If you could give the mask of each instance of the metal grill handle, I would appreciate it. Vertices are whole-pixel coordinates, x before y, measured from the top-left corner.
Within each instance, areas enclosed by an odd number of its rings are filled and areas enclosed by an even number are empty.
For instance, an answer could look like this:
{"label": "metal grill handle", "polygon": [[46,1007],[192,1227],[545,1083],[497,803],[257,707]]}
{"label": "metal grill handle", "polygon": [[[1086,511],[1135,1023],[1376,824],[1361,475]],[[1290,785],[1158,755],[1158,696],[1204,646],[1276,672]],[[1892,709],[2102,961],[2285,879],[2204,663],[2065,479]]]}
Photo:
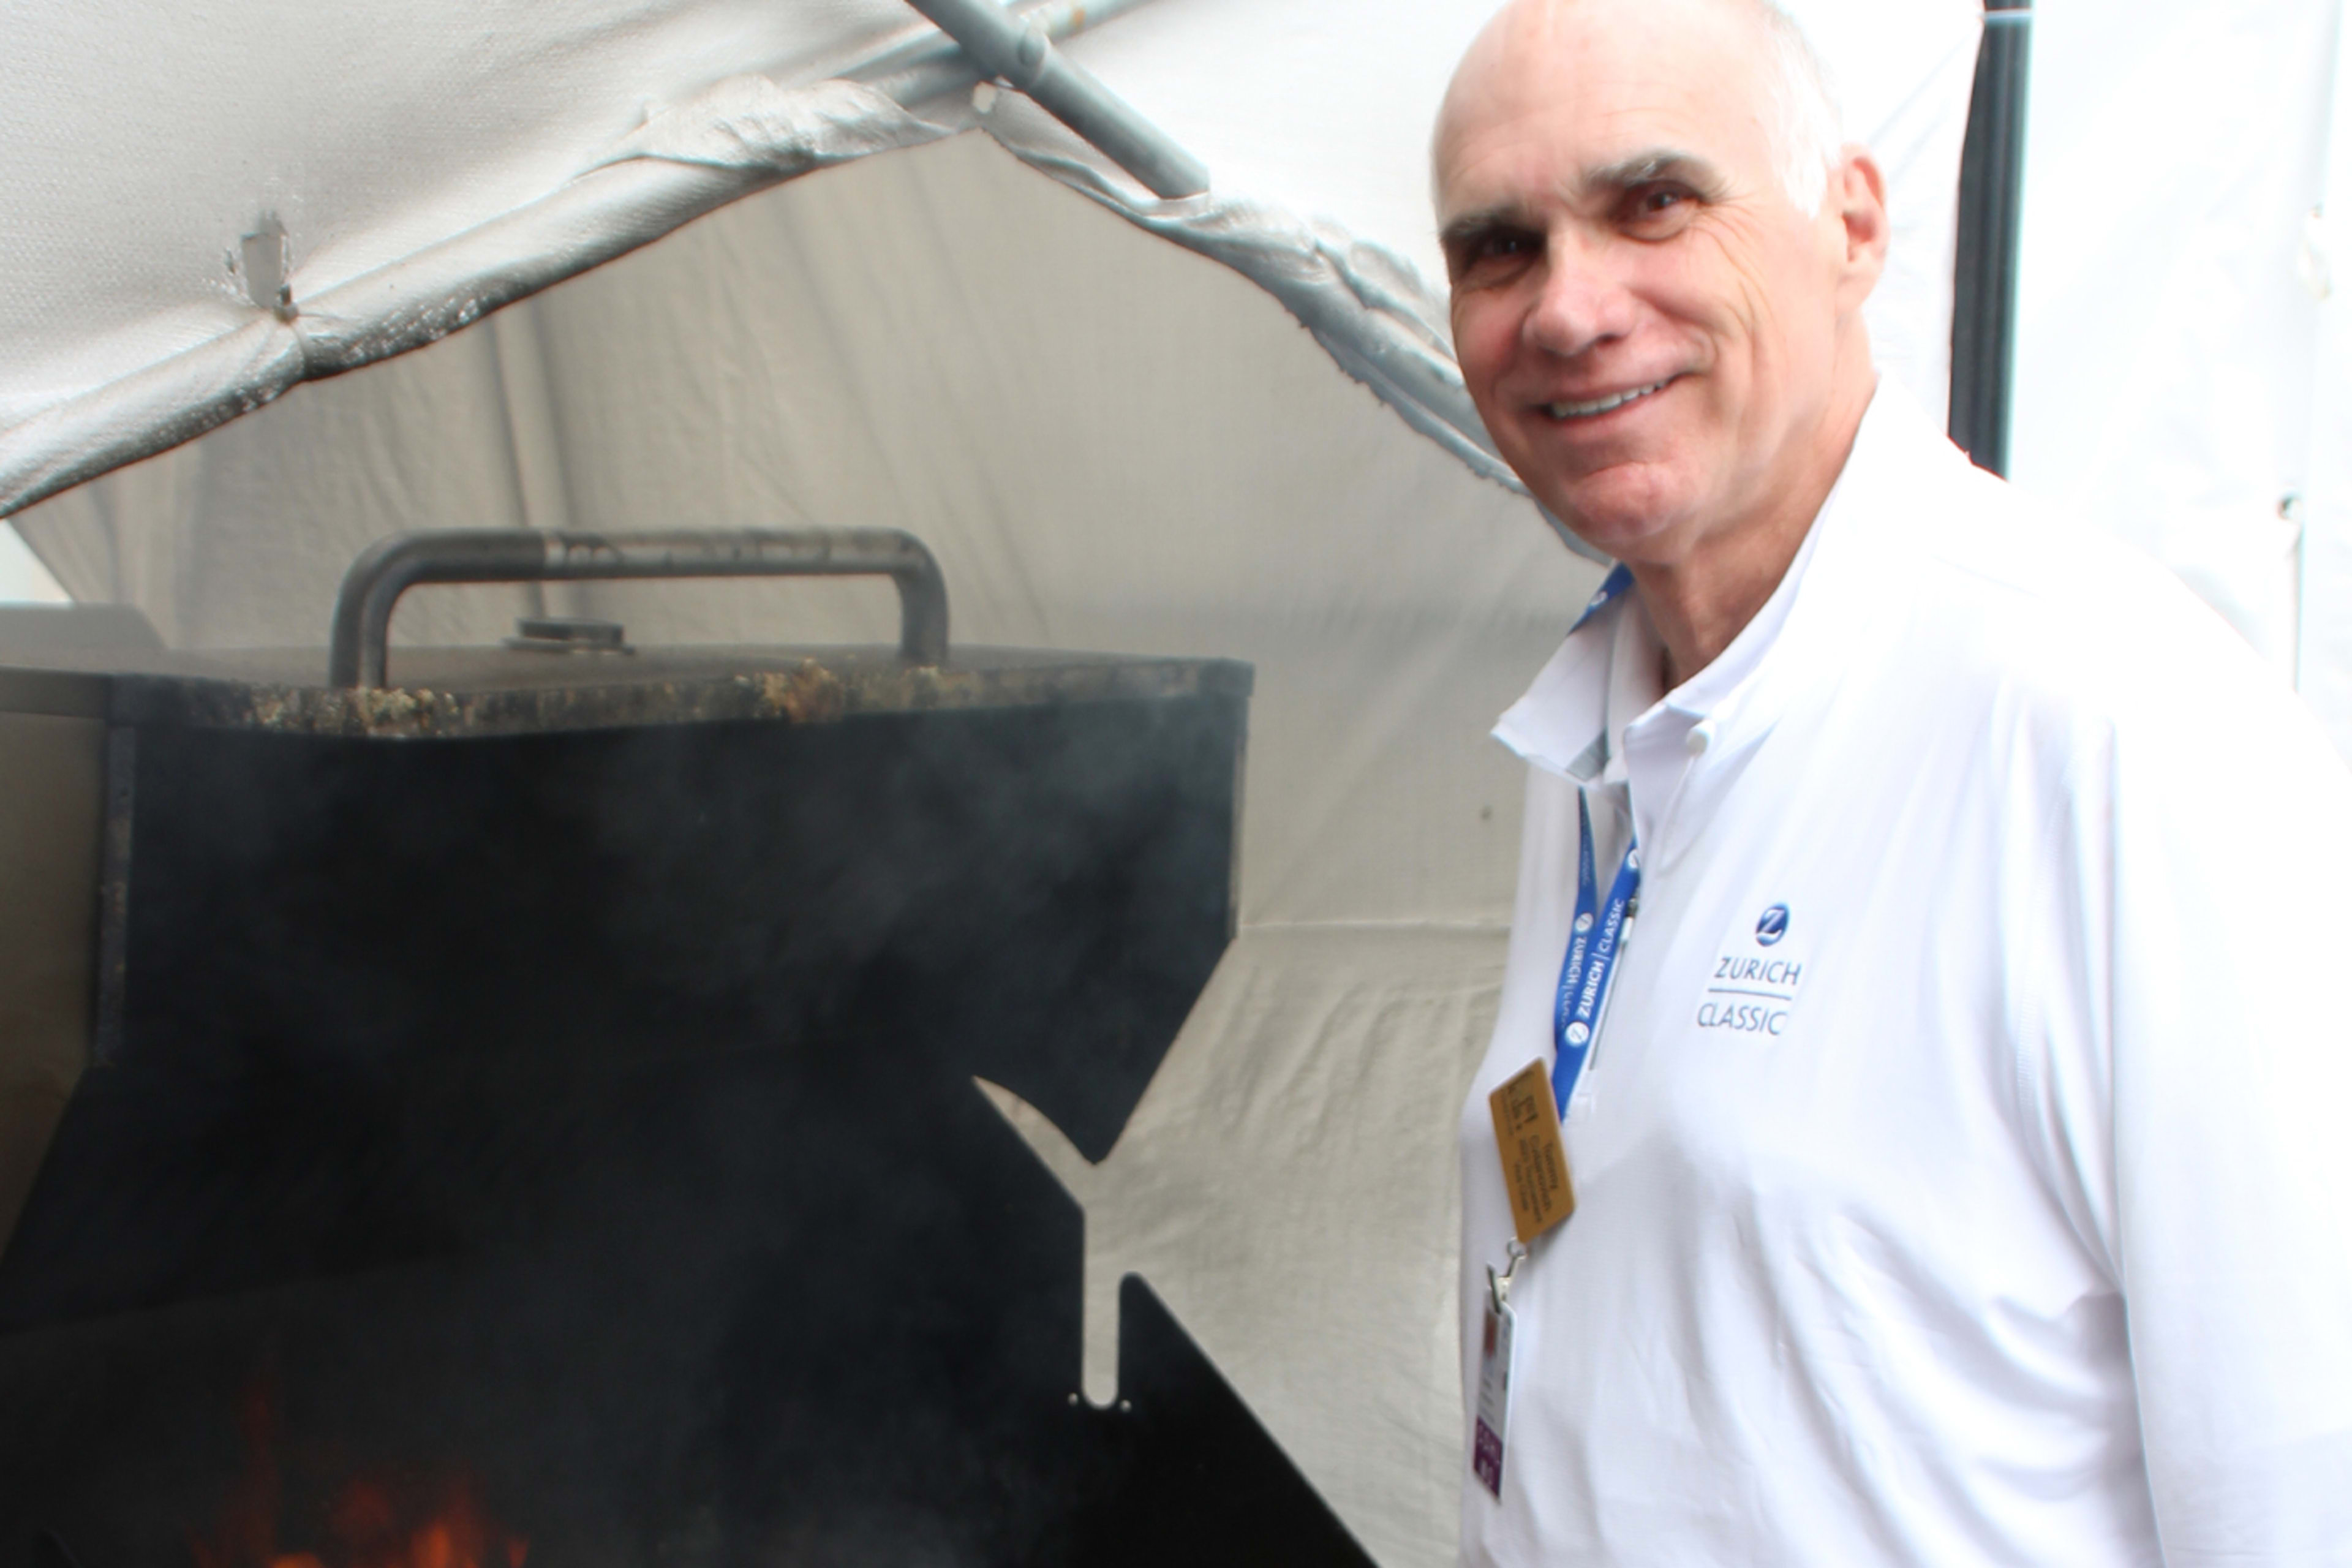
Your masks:
{"label": "metal grill handle", "polygon": [[386,685],[388,630],[394,609],[402,594],[420,584],[441,584],[748,576],[887,575],[898,587],[901,615],[900,656],[911,664],[938,665],[946,658],[949,623],[945,584],[934,557],[916,537],[898,530],[716,531],[605,534],[506,528],[415,531],[380,539],[355,559],[338,593],[331,637],[329,683],[341,688],[381,688]]}

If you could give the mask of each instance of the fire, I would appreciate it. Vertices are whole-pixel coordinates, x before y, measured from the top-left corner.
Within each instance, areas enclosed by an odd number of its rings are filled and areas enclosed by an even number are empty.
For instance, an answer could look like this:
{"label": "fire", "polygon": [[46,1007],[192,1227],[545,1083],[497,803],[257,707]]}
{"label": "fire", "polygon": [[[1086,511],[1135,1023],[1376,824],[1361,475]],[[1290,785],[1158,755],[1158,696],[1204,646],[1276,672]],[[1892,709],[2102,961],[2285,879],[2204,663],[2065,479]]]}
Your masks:
{"label": "fire", "polygon": [[247,1468],[225,1505],[218,1530],[210,1540],[191,1540],[195,1568],[524,1568],[529,1543],[504,1530],[486,1510],[470,1479],[459,1473],[423,1479],[366,1476],[346,1481],[329,1495],[323,1506],[295,1510],[311,1523],[302,1545],[289,1548],[278,1540],[286,1502],[277,1452],[274,1404],[266,1385],[257,1384],[245,1398],[240,1414],[248,1455]]}

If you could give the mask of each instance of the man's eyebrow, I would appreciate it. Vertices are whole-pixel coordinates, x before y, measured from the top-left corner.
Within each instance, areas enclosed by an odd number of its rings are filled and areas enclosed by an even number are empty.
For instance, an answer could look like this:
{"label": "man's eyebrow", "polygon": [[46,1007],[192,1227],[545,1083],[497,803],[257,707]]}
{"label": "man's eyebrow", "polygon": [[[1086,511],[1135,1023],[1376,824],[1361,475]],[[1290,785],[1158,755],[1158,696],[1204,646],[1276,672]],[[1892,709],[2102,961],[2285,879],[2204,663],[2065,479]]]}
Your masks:
{"label": "man's eyebrow", "polygon": [[[1646,149],[1613,162],[1583,169],[1577,177],[1580,194],[1617,194],[1664,181],[1686,184],[1702,201],[1720,201],[1731,186],[1719,166],[1696,154],[1668,147]],[[1493,233],[1541,227],[1518,203],[1505,201],[1458,215],[1444,223],[1439,234],[1440,245],[1450,249]]]}
{"label": "man's eyebrow", "polygon": [[1729,185],[1723,174],[1714,163],[1696,154],[1671,148],[1648,149],[1612,163],[1585,169],[1580,182],[1587,191],[1625,191],[1647,184],[1671,181],[1689,186],[1702,200],[1718,200]]}
{"label": "man's eyebrow", "polygon": [[1506,204],[1464,213],[1447,221],[1442,227],[1439,237],[1441,246],[1450,248],[1477,237],[1500,231],[1528,228],[1532,225],[1517,206]]}

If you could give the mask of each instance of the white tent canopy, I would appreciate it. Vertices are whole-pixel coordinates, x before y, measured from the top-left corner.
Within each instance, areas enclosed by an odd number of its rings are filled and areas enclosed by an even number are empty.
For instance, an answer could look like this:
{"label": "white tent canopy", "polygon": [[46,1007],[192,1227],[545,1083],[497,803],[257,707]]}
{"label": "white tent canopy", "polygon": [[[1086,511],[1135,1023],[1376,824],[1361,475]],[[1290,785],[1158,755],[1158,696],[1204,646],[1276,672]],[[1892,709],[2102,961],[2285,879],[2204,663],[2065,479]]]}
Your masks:
{"label": "white tent canopy", "polygon": [[[366,541],[401,528],[886,525],[910,528],[942,559],[961,642],[1239,657],[1255,664],[1238,936],[1113,1155],[1087,1168],[1021,1105],[1002,1107],[1087,1209],[1089,1394],[1108,1394],[1110,1286],[1142,1271],[1380,1562],[1451,1562],[1460,1435],[1453,1300],[1454,1112],[1492,1011],[1517,850],[1517,772],[1482,731],[1542,660],[1593,582],[1482,452],[1447,357],[1423,160],[1431,113],[1488,0],[1150,0],[1065,39],[1068,51],[1210,168],[1208,196],[1157,203],[1019,99],[879,94],[934,37],[898,0],[655,0],[546,8],[501,0],[310,7],[241,0],[186,15],[41,0],[12,10],[0,58],[0,505],[75,597],[137,603],[175,646],[319,644],[340,572]],[[2336,0],[2278,0],[2253,21],[2325,59],[2281,91],[2251,68],[2226,80],[2308,156],[2291,170],[2221,174],[2198,207],[2128,157],[2100,195],[2141,195],[2085,234],[2064,209],[2105,150],[2169,130],[2163,88],[2211,23],[2185,3],[2130,8],[2142,78],[2098,42],[2120,0],[2052,0],[2035,67],[2017,448],[2021,472],[2161,546],[2253,635],[2295,644],[2295,583],[2274,502],[2299,483],[2313,384],[2290,264],[2321,174]],[[1967,0],[1816,0],[1796,5],[1893,182],[1896,251],[1871,319],[1883,365],[1933,407],[1945,393],[1956,177],[1979,19]],[[730,584],[596,587],[575,597],[646,640],[886,640],[887,589]],[[2201,418],[2227,401],[2169,349],[2146,294],[2179,300],[2218,278],[2233,310],[2197,343],[2263,396],[2261,451]],[[530,602],[520,589],[417,594],[396,628],[407,641],[488,640]],[[425,346],[220,424],[298,382]],[[2096,83],[2137,120],[2068,96],[2067,82]],[[2160,265],[2183,229],[2209,240],[2195,262]],[[273,219],[283,227],[289,310],[277,308]],[[2158,455],[2187,482],[2139,483]]]}
{"label": "white tent canopy", "polygon": [[[16,508],[268,400],[305,377],[337,373],[418,345],[771,181],[942,134],[976,118],[952,72],[907,70],[936,36],[895,0],[792,6],[710,0],[593,8],[551,26],[536,7],[492,1],[427,15],[352,6],[322,19],[263,3],[142,22],[138,47],[172,64],[94,115],[79,68],[114,47],[129,18],[106,7],[35,6],[14,27],[1,125],[41,218],[0,240],[0,330],[17,349],[0,382],[0,507]],[[1448,366],[1423,173],[1426,129],[1447,71],[1484,15],[1484,5],[1297,0],[1276,11],[1227,0],[1140,7],[1129,3],[1093,10],[1134,13],[1065,46],[1213,170],[1211,194],[1188,202],[1157,203],[1020,99],[984,117],[1006,144],[1163,235],[1234,264],[1285,300],[1347,368],[1475,468],[1500,478]],[[1901,247],[1873,318],[1886,363],[1937,401],[1942,383],[1956,83],[1965,80],[1975,24],[1961,0],[1920,0],[1893,12],[1821,1],[1823,49],[1890,166]],[[1031,9],[1048,30],[1076,31],[1087,8],[1054,0]]]}

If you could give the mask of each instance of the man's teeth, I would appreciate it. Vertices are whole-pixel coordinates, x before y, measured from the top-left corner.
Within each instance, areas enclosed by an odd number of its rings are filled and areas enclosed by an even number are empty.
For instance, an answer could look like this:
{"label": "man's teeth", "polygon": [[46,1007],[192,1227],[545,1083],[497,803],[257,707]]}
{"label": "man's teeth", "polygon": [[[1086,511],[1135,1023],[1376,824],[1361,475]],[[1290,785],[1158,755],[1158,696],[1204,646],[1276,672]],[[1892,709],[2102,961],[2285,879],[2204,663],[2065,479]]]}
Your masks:
{"label": "man's teeth", "polygon": [[1663,389],[1669,383],[1663,382],[1627,391],[1586,403],[1557,402],[1549,405],[1549,413],[1555,418],[1585,417],[1610,411]]}

